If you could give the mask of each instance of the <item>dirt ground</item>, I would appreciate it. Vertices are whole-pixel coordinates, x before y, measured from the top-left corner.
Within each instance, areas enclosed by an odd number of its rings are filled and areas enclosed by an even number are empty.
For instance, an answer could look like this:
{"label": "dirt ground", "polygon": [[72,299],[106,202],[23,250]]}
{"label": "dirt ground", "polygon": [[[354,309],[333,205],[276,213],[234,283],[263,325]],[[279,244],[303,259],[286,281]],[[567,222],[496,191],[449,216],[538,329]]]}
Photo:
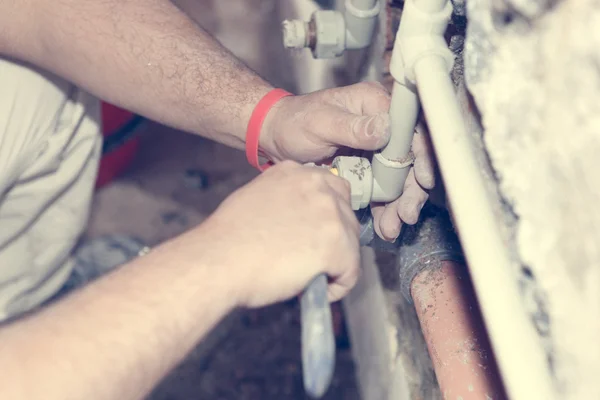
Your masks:
{"label": "dirt ground", "polygon": [[[198,224],[231,192],[254,177],[257,173],[247,166],[243,153],[217,145],[201,138],[149,123],[143,129],[141,149],[133,165],[125,175],[97,194],[88,236],[95,237],[110,234],[123,234],[135,236],[151,246]],[[300,336],[299,309],[296,300],[259,310],[237,312],[226,318],[150,396],[151,400],[213,399],[304,399],[300,359]],[[240,1],[224,3],[208,1],[178,1],[203,25],[250,65],[276,85],[291,88],[293,83],[285,73],[287,60],[281,56],[279,24],[274,1]],[[332,386],[325,399],[359,399],[348,342],[342,338],[338,344],[337,368]]]}

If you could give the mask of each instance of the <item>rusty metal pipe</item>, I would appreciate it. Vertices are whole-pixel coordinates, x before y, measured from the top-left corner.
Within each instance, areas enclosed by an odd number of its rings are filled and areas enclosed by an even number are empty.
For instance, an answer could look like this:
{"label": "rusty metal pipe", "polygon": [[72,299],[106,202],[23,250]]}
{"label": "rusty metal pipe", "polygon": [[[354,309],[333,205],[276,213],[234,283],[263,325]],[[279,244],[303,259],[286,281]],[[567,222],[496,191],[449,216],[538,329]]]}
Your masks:
{"label": "rusty metal pipe", "polygon": [[495,361],[472,287],[465,266],[453,261],[441,261],[438,265],[423,270],[412,279],[411,294],[439,384],[444,398],[468,400],[506,399]]}
{"label": "rusty metal pipe", "polygon": [[451,223],[449,213],[428,203],[422,211],[420,220],[416,225],[403,227],[402,233],[395,243],[388,243],[377,238],[373,231],[371,214],[367,212],[357,213],[361,224],[361,244],[397,254],[400,290],[408,301],[414,303],[416,311],[444,399],[478,400],[507,399],[503,386],[465,263],[461,248]]}

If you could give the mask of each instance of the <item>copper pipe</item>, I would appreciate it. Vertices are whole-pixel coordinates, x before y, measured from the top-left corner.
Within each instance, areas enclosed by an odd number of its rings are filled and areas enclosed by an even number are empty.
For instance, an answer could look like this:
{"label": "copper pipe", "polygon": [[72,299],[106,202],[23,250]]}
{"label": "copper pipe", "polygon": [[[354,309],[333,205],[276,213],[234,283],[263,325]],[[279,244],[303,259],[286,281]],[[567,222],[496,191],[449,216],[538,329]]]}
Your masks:
{"label": "copper pipe", "polygon": [[411,285],[411,294],[444,399],[461,400],[471,400],[506,399],[502,384],[472,287],[464,266],[456,262],[444,261],[437,267],[431,266],[425,269],[414,278]]}

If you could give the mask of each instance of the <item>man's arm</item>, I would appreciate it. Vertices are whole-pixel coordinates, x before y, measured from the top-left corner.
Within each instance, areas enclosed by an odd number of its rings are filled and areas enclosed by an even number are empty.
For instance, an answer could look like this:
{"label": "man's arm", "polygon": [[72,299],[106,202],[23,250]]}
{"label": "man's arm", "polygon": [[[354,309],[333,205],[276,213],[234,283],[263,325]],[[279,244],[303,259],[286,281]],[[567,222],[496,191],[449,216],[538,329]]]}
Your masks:
{"label": "man's arm", "polygon": [[23,400],[123,400],[143,398],[228,311],[237,306],[259,307],[296,296],[319,272],[330,276],[330,299],[337,300],[353,286],[357,278],[359,261],[358,224],[350,207],[348,183],[323,169],[306,167],[290,162],[284,162],[270,169],[228,198],[206,222],[41,311],[0,328],[0,399]]}
{"label": "man's arm", "polygon": [[168,0],[28,0],[22,1],[8,0],[0,2],[0,53],[29,62],[53,72],[106,100],[173,127],[190,132],[207,134],[211,139],[242,149],[247,122],[254,107],[271,86],[239,61]]}
{"label": "man's arm", "polygon": [[[254,107],[271,86],[246,67],[168,0],[0,0],[0,53],[26,61],[51,71],[79,85],[94,94],[115,104],[173,127],[207,136],[222,143],[239,148],[244,148],[246,127]],[[282,99],[268,114],[260,135],[261,150],[274,161],[289,159],[301,162],[320,162],[331,157],[341,147],[365,150],[380,150],[389,140],[389,93],[380,85],[370,82]],[[396,238],[404,221],[414,223],[434,183],[433,162],[422,135],[415,135],[414,150],[417,169],[408,177],[402,197],[394,202],[375,208],[374,216],[378,234],[389,241]]]}
{"label": "man's arm", "polygon": [[[145,256],[78,291],[46,309],[0,329],[0,368],[3,372],[0,394],[1,399],[74,399],[142,399],[156,383],[234,306],[236,298],[235,287],[241,283],[228,279],[225,272],[229,265],[209,265],[204,257],[195,250],[199,248],[184,237],[165,245]],[[196,235],[195,240],[205,239]]]}

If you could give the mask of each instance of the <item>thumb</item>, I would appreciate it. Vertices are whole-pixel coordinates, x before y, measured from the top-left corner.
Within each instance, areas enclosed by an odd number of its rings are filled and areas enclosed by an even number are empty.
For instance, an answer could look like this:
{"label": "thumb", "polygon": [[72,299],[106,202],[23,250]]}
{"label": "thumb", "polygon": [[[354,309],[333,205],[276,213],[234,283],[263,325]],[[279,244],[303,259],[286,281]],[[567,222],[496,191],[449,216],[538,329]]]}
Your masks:
{"label": "thumb", "polygon": [[356,149],[365,150],[377,150],[383,147],[389,142],[390,134],[390,119],[388,113],[383,113],[372,115],[358,115],[342,111],[337,111],[337,118],[330,118],[331,124],[324,124],[321,129],[328,129],[322,137],[333,145],[344,146]]}

